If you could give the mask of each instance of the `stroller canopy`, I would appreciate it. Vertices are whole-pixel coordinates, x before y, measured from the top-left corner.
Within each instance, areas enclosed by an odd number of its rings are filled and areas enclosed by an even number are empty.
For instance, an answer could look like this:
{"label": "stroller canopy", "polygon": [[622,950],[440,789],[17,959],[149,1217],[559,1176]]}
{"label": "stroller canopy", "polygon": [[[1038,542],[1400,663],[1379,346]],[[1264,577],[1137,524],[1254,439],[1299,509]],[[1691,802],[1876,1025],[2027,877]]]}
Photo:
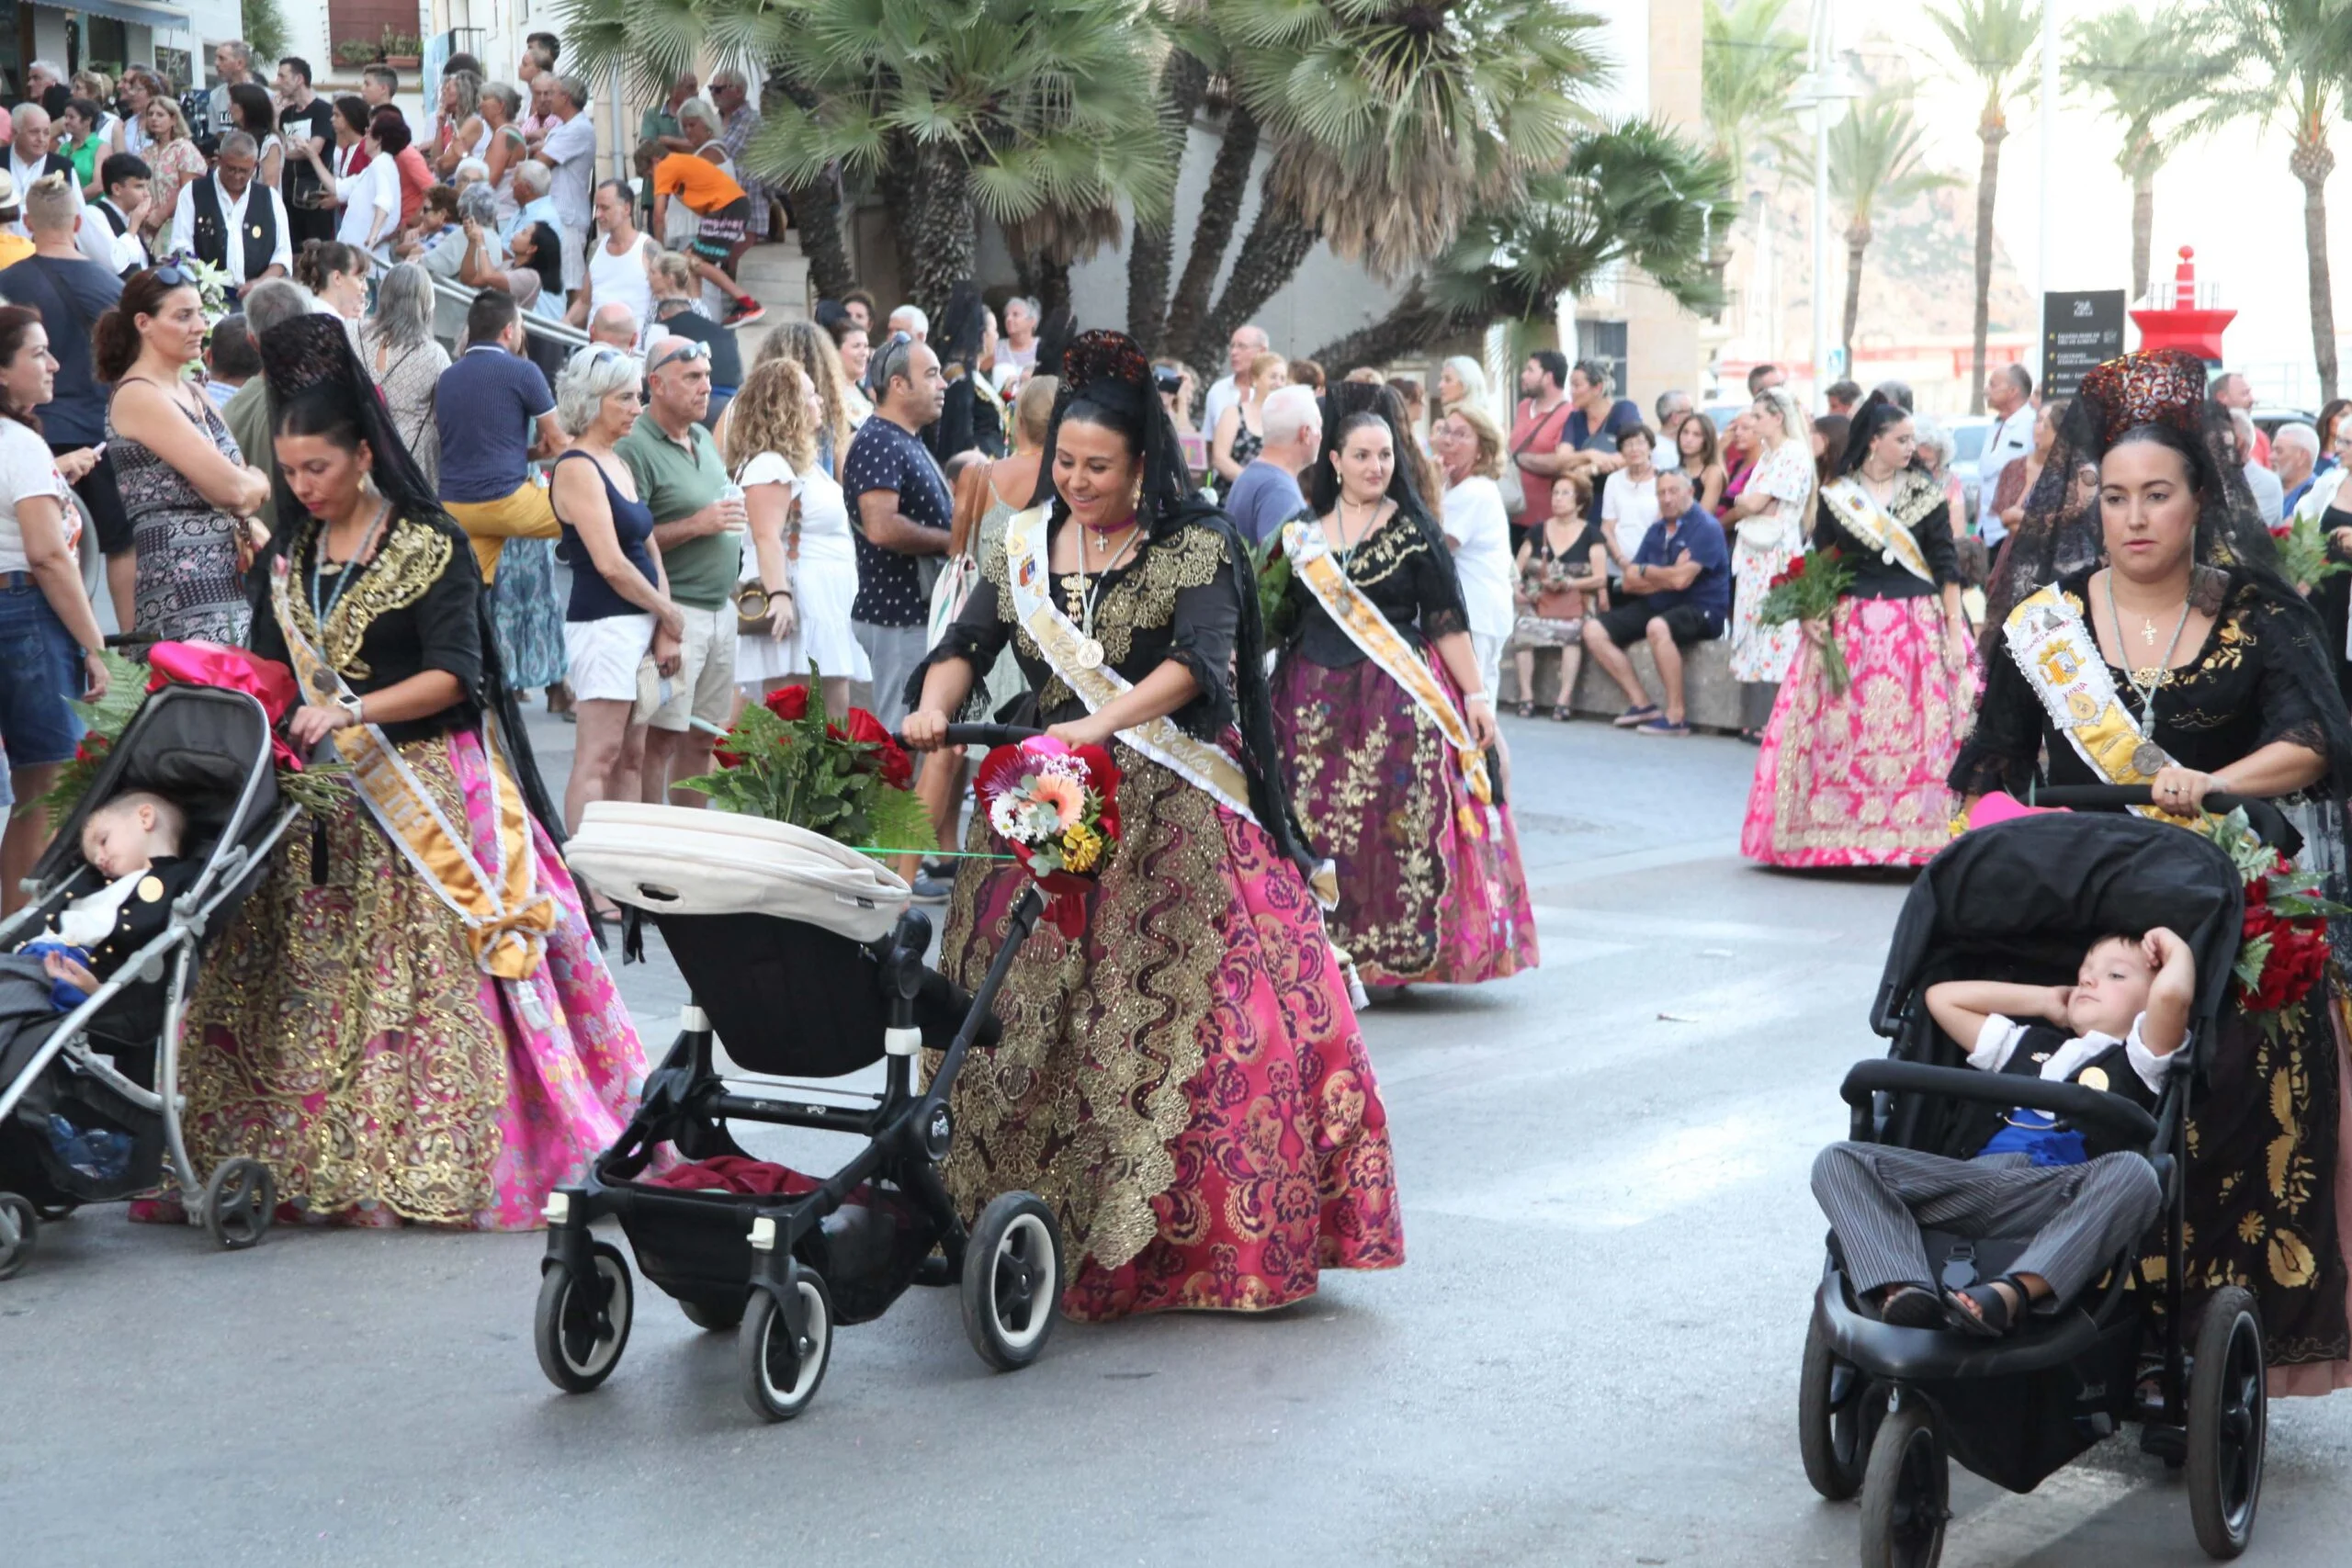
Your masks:
{"label": "stroller canopy", "polygon": [[1883,1035],[1896,1032],[1901,1010],[1935,956],[1954,948],[2007,950],[2026,962],[2070,964],[2099,936],[2168,926],[2190,946],[2199,965],[2199,1018],[2217,1017],[2226,995],[2242,921],[2243,883],[2230,857],[2209,839],[2172,825],[2123,813],[2037,815],[1968,832],[1937,855],[1911,889],[1894,933],[1880,988],[1874,1022]]}
{"label": "stroller canopy", "polygon": [[607,801],[590,804],[564,855],[571,868],[616,900],[656,914],[766,916],[809,924],[861,942],[887,937],[911,899],[910,887],[878,860],[806,829],[766,819],[707,809]]}

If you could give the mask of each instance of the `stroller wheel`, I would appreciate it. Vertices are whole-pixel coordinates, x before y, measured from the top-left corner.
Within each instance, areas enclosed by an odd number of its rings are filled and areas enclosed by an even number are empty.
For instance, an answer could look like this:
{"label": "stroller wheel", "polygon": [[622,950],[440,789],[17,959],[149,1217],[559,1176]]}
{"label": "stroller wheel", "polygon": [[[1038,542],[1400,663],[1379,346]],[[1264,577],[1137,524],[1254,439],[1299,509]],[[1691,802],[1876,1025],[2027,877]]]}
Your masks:
{"label": "stroller wheel", "polygon": [[820,1275],[803,1268],[797,1272],[797,1288],[806,1321],[802,1334],[793,1336],[777,1299],[766,1290],[753,1290],[737,1338],[746,1401],[761,1418],[775,1423],[797,1417],[813,1399],[829,1364],[833,1323],[829,1292]]}
{"label": "stroller wheel", "polygon": [[31,1255],[37,1243],[40,1223],[35,1206],[28,1200],[14,1192],[0,1192],[0,1280],[6,1280],[19,1272]]}
{"label": "stroller wheel", "polygon": [[203,1226],[220,1247],[232,1250],[248,1248],[257,1244],[273,1221],[276,1204],[275,1180],[267,1167],[252,1158],[239,1157],[229,1160],[216,1169],[207,1183],[202,1210]]}
{"label": "stroller wheel", "polygon": [[67,1219],[75,1213],[79,1205],[72,1201],[61,1201],[49,1203],[33,1202],[34,1211],[44,1223],[52,1223]]}
{"label": "stroller wheel", "polygon": [[582,1280],[563,1266],[549,1267],[544,1273],[535,1317],[534,1342],[542,1369],[552,1382],[568,1393],[584,1393],[600,1386],[616,1364],[628,1341],[633,1310],[633,1292],[628,1268],[618,1248],[600,1241],[592,1247],[593,1278]]}
{"label": "stroller wheel", "polygon": [[2237,1558],[2249,1544],[2261,1486],[2267,1434],[2266,1351],[2255,1298],[2241,1287],[2218,1290],[2207,1306],[2196,1338],[2188,1402],[2186,1476],[2194,1526],[2200,1545],[2213,1559]]}
{"label": "stroller wheel", "polygon": [[696,1327],[707,1331],[733,1329],[741,1324],[748,1303],[747,1299],[740,1297],[729,1301],[680,1299],[677,1303],[685,1318]]}
{"label": "stroller wheel", "polygon": [[1834,1356],[1817,1322],[1809,1328],[1802,1366],[1800,1397],[1800,1450],[1805,1473],[1814,1489],[1826,1500],[1840,1502],[1851,1499],[1861,1488],[1874,1425],[1883,1411],[1883,1401],[1871,1399],[1868,1381],[1855,1368]]}
{"label": "stroller wheel", "polygon": [[1949,1517],[1948,1463],[1928,1410],[1916,1400],[1887,1416],[1872,1441],[1861,1493],[1860,1562],[1863,1568],[1933,1568],[1939,1559]]}
{"label": "stroller wheel", "polygon": [[1056,1319],[1061,1282],[1061,1255],[1057,1226],[1051,1210],[1033,1193],[1010,1191],[995,1197],[983,1211],[967,1244],[961,1277],[960,1303],[968,1337],[982,1359],[998,1371],[1012,1371],[1027,1365],[1040,1354]]}

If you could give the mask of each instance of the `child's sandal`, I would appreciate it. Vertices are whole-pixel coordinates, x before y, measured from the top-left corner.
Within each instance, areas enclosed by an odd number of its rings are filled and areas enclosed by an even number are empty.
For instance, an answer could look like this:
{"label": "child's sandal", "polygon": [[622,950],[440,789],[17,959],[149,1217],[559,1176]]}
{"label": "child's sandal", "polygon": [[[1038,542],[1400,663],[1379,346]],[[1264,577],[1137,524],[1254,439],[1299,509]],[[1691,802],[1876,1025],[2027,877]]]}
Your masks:
{"label": "child's sandal", "polygon": [[[1945,1291],[1943,1299],[1946,1319],[1951,1327],[1962,1333],[1984,1338],[2007,1337],[2025,1313],[2030,1299],[2023,1284],[2012,1274],[1992,1280],[1985,1280],[1959,1291]],[[1995,1286],[2007,1283],[2016,1294],[2018,1303],[2013,1309],[2008,1299]]]}

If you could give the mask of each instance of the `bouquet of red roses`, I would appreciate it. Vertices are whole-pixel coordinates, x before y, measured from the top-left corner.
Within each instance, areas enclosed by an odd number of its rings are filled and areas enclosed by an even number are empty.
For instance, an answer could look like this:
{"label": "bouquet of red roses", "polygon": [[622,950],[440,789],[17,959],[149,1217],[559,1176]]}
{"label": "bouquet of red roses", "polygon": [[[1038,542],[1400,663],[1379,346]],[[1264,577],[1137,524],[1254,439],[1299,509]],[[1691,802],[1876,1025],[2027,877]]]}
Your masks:
{"label": "bouquet of red roses", "polygon": [[2300,871],[2253,831],[2242,809],[2215,824],[2211,837],[2229,853],[2245,886],[2242,941],[2233,966],[2240,1006],[2267,1032],[2276,1032],[2279,1013],[2302,1000],[2324,971],[2329,957],[2328,918],[2352,911],[2316,894],[2323,881],[2318,874]]}
{"label": "bouquet of red roses", "polygon": [[1048,914],[1067,940],[1077,940],[1086,923],[1085,896],[1108,862],[1121,833],[1115,795],[1121,773],[1103,747],[1071,748],[1057,739],[1042,736],[991,750],[978,769],[974,794],[991,828],[1049,897]]}
{"label": "bouquet of red roses", "polygon": [[1832,696],[1842,696],[1850,685],[1850,671],[1830,625],[1838,602],[1853,582],[1853,569],[1844,561],[1841,550],[1834,546],[1803,553],[1770,579],[1758,614],[1758,623],[1767,626],[1819,621],[1828,626],[1818,646],[1821,662]]}
{"label": "bouquet of red roses", "polygon": [[913,761],[884,726],[867,710],[852,708],[842,724],[831,723],[809,696],[818,676],[812,666],[809,685],[783,687],[746,708],[714,749],[715,772],[682,782],[681,786],[706,794],[718,808],[793,824],[859,850],[928,852],[933,840],[930,814],[912,791]]}

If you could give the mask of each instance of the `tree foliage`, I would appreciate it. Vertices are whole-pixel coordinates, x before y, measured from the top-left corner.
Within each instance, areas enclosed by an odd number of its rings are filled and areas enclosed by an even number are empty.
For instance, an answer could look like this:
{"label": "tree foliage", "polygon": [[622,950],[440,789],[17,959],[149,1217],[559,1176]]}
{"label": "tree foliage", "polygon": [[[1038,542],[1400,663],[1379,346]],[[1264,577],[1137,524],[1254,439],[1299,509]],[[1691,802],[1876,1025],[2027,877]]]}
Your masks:
{"label": "tree foliage", "polygon": [[276,0],[241,0],[241,26],[243,39],[253,51],[254,69],[265,79],[270,75],[276,61],[283,57],[287,49],[287,30],[283,16]]}
{"label": "tree foliage", "polygon": [[1785,20],[1792,0],[1705,0],[1702,64],[1702,110],[1719,147],[1744,178],[1749,158],[1764,147],[1780,142],[1793,125],[1788,99],[1806,67],[1806,38]]}

